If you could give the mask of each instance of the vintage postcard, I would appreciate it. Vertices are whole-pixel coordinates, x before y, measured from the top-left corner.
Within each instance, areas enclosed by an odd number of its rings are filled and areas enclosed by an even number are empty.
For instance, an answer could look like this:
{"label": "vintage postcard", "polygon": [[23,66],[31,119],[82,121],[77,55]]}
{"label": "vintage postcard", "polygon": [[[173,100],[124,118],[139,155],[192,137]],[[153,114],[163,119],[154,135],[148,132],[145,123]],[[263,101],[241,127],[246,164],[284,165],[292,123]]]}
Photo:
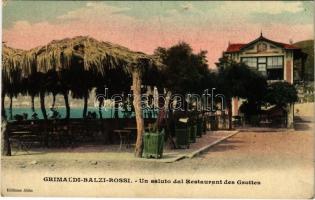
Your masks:
{"label": "vintage postcard", "polygon": [[7,197],[13,196],[32,197],[150,197],[203,198],[314,198],[314,1],[113,1],[2,0],[1,91],[1,195]]}

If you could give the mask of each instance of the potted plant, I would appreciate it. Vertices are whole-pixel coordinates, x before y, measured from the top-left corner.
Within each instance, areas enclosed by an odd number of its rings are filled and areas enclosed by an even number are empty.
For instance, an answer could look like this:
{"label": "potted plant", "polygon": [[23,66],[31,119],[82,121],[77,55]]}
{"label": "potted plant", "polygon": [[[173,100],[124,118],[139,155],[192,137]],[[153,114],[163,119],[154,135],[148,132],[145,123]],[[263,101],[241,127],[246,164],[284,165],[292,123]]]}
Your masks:
{"label": "potted plant", "polygon": [[175,128],[176,144],[177,148],[189,148],[190,144],[190,130],[188,124],[188,118],[180,118],[177,123],[176,122]]}
{"label": "potted plant", "polygon": [[210,123],[211,131],[215,131],[218,130],[218,120],[216,116],[214,115],[210,115],[212,116],[209,116]]}
{"label": "potted plant", "polygon": [[199,116],[197,120],[197,132],[196,133],[197,137],[202,137],[203,129],[203,121],[202,117]]}
{"label": "potted plant", "polygon": [[196,124],[192,124],[190,127],[190,143],[195,143],[196,141],[197,127],[197,125]]}
{"label": "potted plant", "polygon": [[157,159],[160,158],[162,158],[163,154],[164,140],[164,129],[163,129],[160,131],[158,130],[157,125],[156,123],[152,125],[149,125],[149,127],[148,131],[144,133],[143,140],[144,143],[143,156],[144,157],[148,158],[153,157]]}
{"label": "potted plant", "polygon": [[202,120],[202,128],[203,130],[202,129],[203,134],[206,134],[207,132],[207,116],[204,116]]}
{"label": "potted plant", "polygon": [[197,116],[193,111],[190,115],[189,124],[190,139],[190,143],[194,143],[196,142],[197,128]]}

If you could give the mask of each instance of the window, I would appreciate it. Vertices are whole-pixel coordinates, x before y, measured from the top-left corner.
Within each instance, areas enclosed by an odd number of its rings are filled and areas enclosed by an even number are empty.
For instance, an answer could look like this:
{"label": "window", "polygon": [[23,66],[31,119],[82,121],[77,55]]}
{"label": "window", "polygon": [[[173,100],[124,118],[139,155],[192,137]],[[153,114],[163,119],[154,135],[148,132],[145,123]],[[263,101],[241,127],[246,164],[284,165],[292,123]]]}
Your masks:
{"label": "window", "polygon": [[283,66],[283,57],[281,56],[272,56],[268,57],[251,57],[243,58],[240,60],[252,69],[258,70],[262,75],[266,76],[268,80],[283,80],[283,71],[284,73]]}
{"label": "window", "polygon": [[257,69],[257,58],[242,58],[242,62],[244,63],[251,68],[253,68]]}
{"label": "window", "polygon": [[263,64],[258,64],[258,70],[262,75],[266,76],[267,75],[266,64],[265,63]]}
{"label": "window", "polygon": [[258,70],[261,74],[265,76],[267,75],[266,68],[267,64],[266,66],[266,59],[267,61],[266,57],[258,57]]}
{"label": "window", "polygon": [[258,64],[258,71],[266,71],[266,64]]}
{"label": "window", "polygon": [[283,57],[279,56],[276,56],[272,57],[268,57],[267,60],[267,74],[268,80],[283,80]]}
{"label": "window", "polygon": [[258,63],[266,63],[266,57],[258,57]]}
{"label": "window", "polygon": [[273,57],[268,57],[268,69],[274,69],[283,68],[283,58],[280,56],[275,56]]}

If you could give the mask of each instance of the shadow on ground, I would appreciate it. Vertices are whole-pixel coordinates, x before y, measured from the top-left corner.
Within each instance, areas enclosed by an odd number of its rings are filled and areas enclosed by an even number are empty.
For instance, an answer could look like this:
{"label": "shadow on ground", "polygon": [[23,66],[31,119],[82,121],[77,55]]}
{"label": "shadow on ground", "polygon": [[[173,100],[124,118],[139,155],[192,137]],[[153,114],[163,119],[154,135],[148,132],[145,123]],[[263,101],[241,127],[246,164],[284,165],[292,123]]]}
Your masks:
{"label": "shadow on ground", "polygon": [[303,131],[312,129],[311,125],[310,127],[309,124],[305,123],[295,123],[294,125],[294,129],[298,131]]}
{"label": "shadow on ground", "polygon": [[206,152],[221,152],[230,151],[234,150],[240,146],[238,145],[244,143],[243,141],[236,139],[230,138],[232,139],[229,139],[221,143],[216,145],[211,148]]}

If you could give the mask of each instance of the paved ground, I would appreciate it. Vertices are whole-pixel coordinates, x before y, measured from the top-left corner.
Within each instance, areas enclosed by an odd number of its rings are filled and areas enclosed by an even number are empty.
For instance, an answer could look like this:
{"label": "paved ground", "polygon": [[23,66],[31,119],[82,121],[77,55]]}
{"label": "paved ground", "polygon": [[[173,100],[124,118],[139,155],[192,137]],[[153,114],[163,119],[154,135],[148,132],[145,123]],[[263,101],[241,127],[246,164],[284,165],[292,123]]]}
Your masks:
{"label": "paved ground", "polygon": [[[134,196],[203,197],[240,197],[309,198],[313,196],[314,162],[313,148],[314,144],[312,123],[303,123],[302,129],[294,130],[269,131],[242,132],[211,148],[206,152],[192,159],[184,159],[174,163],[151,162],[124,158],[124,153],[114,159],[108,159],[97,153],[97,157],[92,153],[70,153],[71,159],[64,159],[58,154],[54,157],[43,155],[42,159],[24,159],[6,158],[2,160],[2,176],[4,181],[11,186],[27,184],[34,188],[27,180],[33,180],[45,188],[37,188],[41,194],[45,189],[45,194],[55,195],[62,191],[62,195],[70,194],[100,196],[107,195]],[[42,177],[47,176],[72,176],[118,176],[156,178],[181,179],[197,179],[239,181],[237,180],[247,181],[247,184],[205,186],[201,185],[146,185],[145,190],[143,185],[111,185],[111,190],[93,190],[92,185],[86,185],[79,190],[71,191],[63,189],[70,186],[65,184],[47,185],[43,184]],[[251,180],[259,184],[257,185],[249,184]],[[19,182],[20,178],[26,181]],[[103,158],[97,159],[100,155]]]}

